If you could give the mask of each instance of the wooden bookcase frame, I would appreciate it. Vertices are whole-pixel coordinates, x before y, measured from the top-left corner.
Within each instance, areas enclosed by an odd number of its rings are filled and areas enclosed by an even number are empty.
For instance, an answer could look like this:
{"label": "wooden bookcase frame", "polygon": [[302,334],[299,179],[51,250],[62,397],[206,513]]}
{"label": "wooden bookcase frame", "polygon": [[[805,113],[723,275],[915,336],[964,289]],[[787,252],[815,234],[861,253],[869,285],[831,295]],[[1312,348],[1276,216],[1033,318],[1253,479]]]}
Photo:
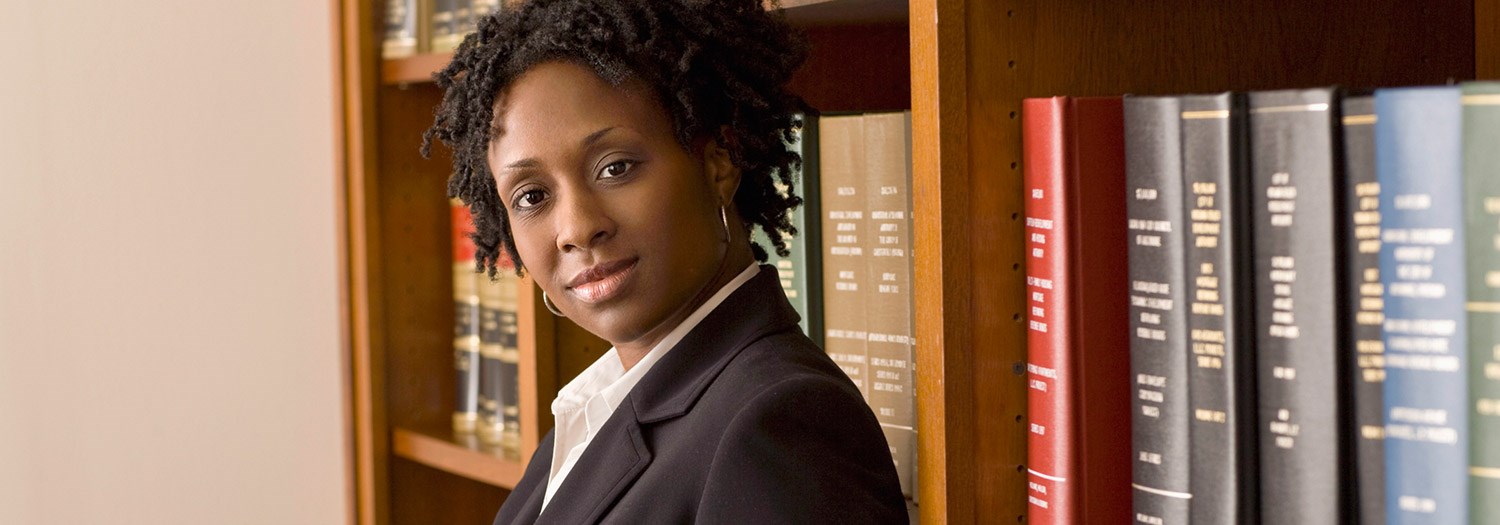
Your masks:
{"label": "wooden bookcase frame", "polygon": [[[1025,330],[1019,101],[1030,96],[1174,93],[1264,89],[1333,84],[1368,86],[1441,83],[1451,79],[1500,78],[1500,0],[1436,0],[1419,5],[1393,0],[1276,0],[1252,2],[1065,0],[783,0],[794,21],[808,29],[816,49],[794,87],[821,110],[913,110],[920,498],[922,523],[1003,523],[1025,521]],[[428,125],[437,94],[426,78],[449,59],[443,54],[379,60],[379,1],[332,0],[338,14],[339,172],[345,239],[346,350],[350,357],[353,472],[358,523],[486,523],[522,466],[463,443],[446,430],[444,381],[404,383],[396,378],[426,373],[448,378],[449,326],[440,303],[447,301],[446,201],[441,195],[447,160],[420,161],[415,152],[417,134]],[[544,313],[531,286],[521,294],[524,443],[533,449],[551,418],[546,409],[556,388],[595,358],[602,342]],[[411,358],[419,350],[439,357]]]}

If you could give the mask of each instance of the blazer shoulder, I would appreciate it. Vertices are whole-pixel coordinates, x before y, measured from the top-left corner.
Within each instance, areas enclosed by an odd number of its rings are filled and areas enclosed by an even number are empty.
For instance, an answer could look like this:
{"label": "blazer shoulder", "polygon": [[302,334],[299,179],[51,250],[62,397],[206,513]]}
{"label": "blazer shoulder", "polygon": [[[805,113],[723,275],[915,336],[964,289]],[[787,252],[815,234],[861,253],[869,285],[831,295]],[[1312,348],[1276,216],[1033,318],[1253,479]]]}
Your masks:
{"label": "blazer shoulder", "polygon": [[[738,392],[741,400],[748,399],[769,388],[805,388],[817,384],[832,388],[850,399],[862,399],[856,387],[844,372],[818,347],[800,331],[788,330],[773,333],[750,343],[727,365],[715,383],[716,387]],[[781,384],[790,379],[796,379],[791,383]]]}
{"label": "blazer shoulder", "polygon": [[784,367],[785,375],[766,378],[755,390],[743,392],[735,408],[724,407],[724,429],[715,447],[696,521],[703,523],[729,523],[752,515],[756,523],[905,523],[906,515],[899,482],[883,434],[871,410],[846,377],[831,377],[819,368]]}

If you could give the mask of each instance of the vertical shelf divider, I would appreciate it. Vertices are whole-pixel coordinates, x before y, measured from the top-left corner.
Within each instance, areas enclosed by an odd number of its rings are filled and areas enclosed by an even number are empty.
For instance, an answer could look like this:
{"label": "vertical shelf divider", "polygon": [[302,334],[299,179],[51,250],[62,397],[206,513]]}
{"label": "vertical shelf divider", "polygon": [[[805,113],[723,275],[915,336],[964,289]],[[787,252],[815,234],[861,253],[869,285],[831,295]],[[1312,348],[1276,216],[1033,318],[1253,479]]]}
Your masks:
{"label": "vertical shelf divider", "polygon": [[520,399],[522,432],[521,453],[521,464],[528,464],[542,437],[551,429],[552,421],[549,407],[558,387],[558,373],[555,356],[557,322],[555,317],[544,307],[541,291],[529,276],[519,280],[518,309],[518,323],[523,328],[519,334],[520,364]]}

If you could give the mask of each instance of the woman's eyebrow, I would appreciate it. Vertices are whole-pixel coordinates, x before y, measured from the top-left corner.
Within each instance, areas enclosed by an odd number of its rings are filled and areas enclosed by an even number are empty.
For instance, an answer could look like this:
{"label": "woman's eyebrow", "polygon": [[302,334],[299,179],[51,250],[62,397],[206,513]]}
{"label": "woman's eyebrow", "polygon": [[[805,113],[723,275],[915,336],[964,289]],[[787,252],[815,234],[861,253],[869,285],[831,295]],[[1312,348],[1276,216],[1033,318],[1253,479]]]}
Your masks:
{"label": "woman's eyebrow", "polygon": [[617,128],[614,126],[610,126],[596,131],[585,137],[581,143],[586,148],[591,146],[597,142],[605,135]]}
{"label": "woman's eyebrow", "polygon": [[533,158],[527,158],[525,159],[518,160],[507,165],[503,168],[506,170],[535,168],[540,167],[540,162]]}
{"label": "woman's eyebrow", "polygon": [[[534,169],[541,167],[541,162],[533,158],[525,158],[510,163],[504,166],[500,175],[504,177],[504,172],[515,170]],[[609,133],[618,128],[613,126],[603,128],[591,133],[579,142],[585,148],[591,147]]]}

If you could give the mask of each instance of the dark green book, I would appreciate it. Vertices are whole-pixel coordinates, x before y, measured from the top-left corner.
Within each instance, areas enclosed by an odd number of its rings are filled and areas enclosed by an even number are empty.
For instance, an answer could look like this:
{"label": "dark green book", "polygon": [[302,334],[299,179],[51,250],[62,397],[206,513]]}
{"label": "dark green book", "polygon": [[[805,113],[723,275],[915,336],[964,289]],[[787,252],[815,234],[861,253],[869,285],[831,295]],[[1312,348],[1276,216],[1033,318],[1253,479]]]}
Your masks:
{"label": "dark green book", "polygon": [[[787,258],[776,255],[774,247],[762,231],[756,228],[752,239],[768,253],[767,263],[776,267],[784,291],[801,318],[800,324],[805,333],[819,346],[823,346],[823,310],[821,213],[820,200],[818,116],[803,117],[802,126],[795,130],[795,138],[789,146],[802,157],[801,167],[793,175],[792,192],[803,199],[803,204],[791,211],[791,221],[796,233],[784,236],[789,252]],[[777,182],[777,190],[784,192],[789,189]]]}
{"label": "dark green book", "polygon": [[1466,222],[1465,231],[1468,271],[1467,275],[1469,344],[1469,485],[1470,523],[1500,523],[1500,146],[1500,82],[1476,82],[1461,85],[1463,160]]}

